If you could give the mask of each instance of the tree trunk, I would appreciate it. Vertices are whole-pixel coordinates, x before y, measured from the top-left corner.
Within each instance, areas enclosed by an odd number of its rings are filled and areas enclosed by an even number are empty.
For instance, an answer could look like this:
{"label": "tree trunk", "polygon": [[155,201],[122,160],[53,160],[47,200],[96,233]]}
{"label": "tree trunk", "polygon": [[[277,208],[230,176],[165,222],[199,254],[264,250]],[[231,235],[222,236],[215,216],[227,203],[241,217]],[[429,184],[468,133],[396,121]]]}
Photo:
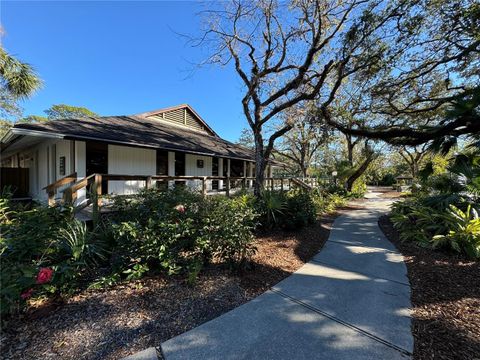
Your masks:
{"label": "tree trunk", "polygon": [[345,184],[345,187],[347,191],[351,192],[353,187],[354,182],[365,172],[369,165],[374,159],[375,158],[374,154],[370,154],[360,166],[347,180]]}
{"label": "tree trunk", "polygon": [[264,156],[263,139],[260,133],[254,133],[255,139],[255,175],[254,194],[256,197],[260,197],[262,193],[263,189],[263,185],[265,176],[265,171],[267,162]]}
{"label": "tree trunk", "polygon": [[302,165],[301,169],[303,178],[307,178],[308,176],[308,167],[304,165]]}
{"label": "tree trunk", "polygon": [[416,169],[417,167],[415,163],[412,163],[411,166],[411,173],[413,178],[416,178],[417,173]]}
{"label": "tree trunk", "polygon": [[354,166],[353,159],[353,150],[355,145],[352,141],[352,137],[348,135],[346,135],[347,145],[348,161],[350,165],[351,166],[353,167]]}

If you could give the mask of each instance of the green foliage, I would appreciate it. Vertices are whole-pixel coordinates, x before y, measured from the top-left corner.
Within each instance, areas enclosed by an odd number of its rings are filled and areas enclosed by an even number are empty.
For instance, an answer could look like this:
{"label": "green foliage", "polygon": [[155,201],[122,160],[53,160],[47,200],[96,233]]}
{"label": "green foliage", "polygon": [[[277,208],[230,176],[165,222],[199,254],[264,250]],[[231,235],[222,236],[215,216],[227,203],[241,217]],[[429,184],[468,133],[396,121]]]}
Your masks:
{"label": "green foliage", "polygon": [[293,190],[288,192],[274,191],[264,191],[261,198],[256,201],[255,206],[260,216],[259,221],[263,228],[271,229],[274,228],[283,228],[291,230],[301,228],[314,222],[318,213],[330,210],[326,208],[330,201],[323,202],[322,197],[322,206],[318,197],[315,193],[311,193]]}
{"label": "green foliage", "polygon": [[349,193],[349,197],[358,198],[363,198],[365,194],[367,191],[367,185],[364,176],[362,176],[354,182],[351,192]]}
{"label": "green foliage", "polygon": [[291,230],[301,228],[313,223],[316,220],[317,214],[316,208],[312,197],[309,193],[305,192],[300,192],[290,192],[287,194],[286,209],[284,216],[283,222],[285,227],[286,228]]}
{"label": "green foliage", "polygon": [[287,206],[287,200],[283,191],[271,191],[267,190],[263,192],[261,197],[257,200],[256,204],[257,210],[261,215],[260,222],[264,228],[272,228],[279,225],[284,217]]}
{"label": "green foliage", "polygon": [[31,95],[42,86],[42,82],[30,64],[22,62],[6,52],[3,48],[0,47],[0,80],[1,86],[7,90],[9,94],[16,98],[24,98]]}
{"label": "green foliage", "polygon": [[204,199],[198,194],[182,189],[163,191],[147,190],[132,198],[116,198],[117,215],[112,227],[120,254],[117,258],[117,266],[130,269],[139,264],[147,264],[151,269],[162,268],[172,275],[186,270],[191,276],[190,282],[200,270],[203,263],[211,261],[213,257],[234,267],[242,267],[255,250],[251,245],[257,216],[251,204],[251,199],[246,195],[236,197],[229,199],[222,197],[211,197]]}
{"label": "green foliage", "polygon": [[206,210],[202,217],[202,225],[200,229],[200,236],[197,243],[204,256],[211,254],[226,262],[233,267],[243,267],[248,259],[253,255],[256,249],[251,245],[254,239],[253,232],[257,224],[256,220],[258,216],[246,197],[241,197],[230,199],[222,197],[213,197],[206,200]]}
{"label": "green foliage", "polygon": [[446,247],[460,253],[461,251],[471,258],[475,258],[480,259],[480,219],[476,210],[469,205],[468,206],[466,211],[463,211],[452,205],[451,204],[450,209],[444,217],[445,221],[449,224],[449,229],[447,235],[434,235],[431,241],[434,248],[441,247]]}
{"label": "green foliage", "polygon": [[312,198],[317,214],[331,213],[335,211],[339,207],[345,206],[347,202],[347,198],[337,193],[331,193],[319,191],[315,191],[312,195]]}
{"label": "green foliage", "polygon": [[84,107],[81,107],[63,104],[57,104],[52,106],[48,109],[44,111],[47,116],[49,120],[70,119],[80,119],[88,117],[95,117],[99,115]]}
{"label": "green foliage", "polygon": [[383,186],[391,186],[395,184],[396,183],[396,179],[395,175],[391,173],[386,173],[379,182],[378,185]]}
{"label": "green foliage", "polygon": [[[2,266],[0,273],[1,285],[1,313],[6,314],[22,307],[26,302],[21,298],[21,294],[31,289],[33,294],[38,295],[44,293],[71,291],[76,287],[76,280],[83,275],[88,268],[97,258],[101,258],[101,252],[98,245],[93,243],[91,234],[84,226],[73,219],[72,212],[70,208],[48,207],[36,205],[31,209],[15,209],[9,204],[8,199],[3,197],[0,201],[2,205],[2,218],[0,224],[1,236],[0,241],[0,254]],[[41,268],[47,268],[53,270],[53,278],[45,284],[36,284],[36,276]]]}
{"label": "green foliage", "polygon": [[430,198],[420,198],[416,197],[402,202],[398,202],[393,205],[392,210],[391,219],[395,228],[400,234],[401,241],[413,241],[418,243],[423,246],[437,248],[442,247],[451,249],[457,252],[461,252],[472,258],[480,258],[480,222],[477,211],[473,208],[471,204],[459,203],[467,208],[463,211],[450,203],[446,209],[443,205],[436,207],[428,206]]}

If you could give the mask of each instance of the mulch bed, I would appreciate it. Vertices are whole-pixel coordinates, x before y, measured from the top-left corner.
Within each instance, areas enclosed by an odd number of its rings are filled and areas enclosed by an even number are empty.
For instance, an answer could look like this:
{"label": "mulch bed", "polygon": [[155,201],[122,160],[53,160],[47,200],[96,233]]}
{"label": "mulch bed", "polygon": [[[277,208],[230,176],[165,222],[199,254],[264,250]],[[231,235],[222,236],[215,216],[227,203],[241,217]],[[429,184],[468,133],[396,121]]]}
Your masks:
{"label": "mulch bed", "polygon": [[211,266],[203,271],[194,285],[188,285],[183,277],[153,277],[117,285],[109,289],[84,291],[60,304],[54,304],[25,314],[9,323],[2,336],[1,345],[2,358],[9,359],[117,359],[152,346],[157,346],[162,342],[214,318],[254,298],[299,268],[319,251],[328,238],[331,226],[336,215],[330,215],[318,220],[315,224],[296,232],[275,232],[258,236],[256,244],[258,250],[252,261],[250,269],[241,274],[235,274],[220,266]]}
{"label": "mulch bed", "polygon": [[395,244],[404,256],[411,285],[412,316],[413,318],[412,329],[414,337],[414,359],[480,359],[480,262],[469,260],[459,256],[420,247],[413,243],[399,241],[398,235],[387,216],[382,216],[379,221],[379,226],[391,242]]}

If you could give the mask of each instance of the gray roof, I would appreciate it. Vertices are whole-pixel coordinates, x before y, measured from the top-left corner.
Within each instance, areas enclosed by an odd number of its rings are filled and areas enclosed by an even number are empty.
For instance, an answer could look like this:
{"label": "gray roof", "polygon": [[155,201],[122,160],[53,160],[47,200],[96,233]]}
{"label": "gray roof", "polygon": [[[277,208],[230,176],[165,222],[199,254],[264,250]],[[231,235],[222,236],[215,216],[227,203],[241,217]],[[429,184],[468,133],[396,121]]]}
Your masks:
{"label": "gray roof", "polygon": [[254,153],[251,149],[232,143],[221,138],[192,130],[183,127],[173,126],[154,119],[150,119],[140,116],[130,115],[124,116],[91,117],[80,119],[70,119],[49,121],[44,123],[17,123],[13,129],[25,129],[54,134],[61,134],[65,139],[88,140],[96,140],[110,143],[161,149],[213,156],[250,160],[254,160]]}

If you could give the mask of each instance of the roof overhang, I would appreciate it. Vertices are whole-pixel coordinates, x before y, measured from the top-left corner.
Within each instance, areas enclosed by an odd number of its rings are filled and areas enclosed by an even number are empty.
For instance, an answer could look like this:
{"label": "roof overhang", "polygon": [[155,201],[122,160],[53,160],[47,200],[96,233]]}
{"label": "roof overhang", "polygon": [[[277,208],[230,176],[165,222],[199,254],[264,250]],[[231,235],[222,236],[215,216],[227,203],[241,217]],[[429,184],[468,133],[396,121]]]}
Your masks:
{"label": "roof overhang", "polygon": [[160,149],[170,151],[177,151],[196,155],[216,157],[228,158],[253,162],[253,159],[236,156],[228,156],[228,157],[211,152],[204,152],[189,150],[187,151],[183,149],[172,147],[162,146],[160,147],[155,145],[149,144],[116,140],[85,136],[75,136],[52,132],[18,128],[11,128],[1,140],[2,144],[2,152],[9,150],[8,148],[18,142],[21,138],[26,136],[31,137],[35,137],[49,139],[63,139],[68,140],[91,141],[95,141],[102,142],[114,145],[119,145],[144,148],[153,149]]}

